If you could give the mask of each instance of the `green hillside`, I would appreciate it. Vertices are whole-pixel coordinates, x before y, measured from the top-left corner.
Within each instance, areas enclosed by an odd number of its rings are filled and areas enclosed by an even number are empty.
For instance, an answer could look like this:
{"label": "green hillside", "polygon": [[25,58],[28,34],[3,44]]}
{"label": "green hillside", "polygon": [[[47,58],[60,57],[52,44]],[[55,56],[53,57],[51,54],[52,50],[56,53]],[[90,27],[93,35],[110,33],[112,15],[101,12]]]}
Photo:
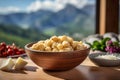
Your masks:
{"label": "green hillside", "polygon": [[35,29],[24,29],[14,25],[6,25],[0,24],[0,42],[7,42],[5,43],[10,44],[14,43],[21,47],[24,47],[24,45],[30,42],[34,42],[39,40],[48,38],[50,36],[47,36]]}
{"label": "green hillside", "polygon": [[33,40],[31,40],[21,37],[14,35],[3,32],[0,32],[0,42],[7,42],[5,43],[10,44],[14,43],[19,46],[22,47],[24,47],[24,45],[32,41]]}

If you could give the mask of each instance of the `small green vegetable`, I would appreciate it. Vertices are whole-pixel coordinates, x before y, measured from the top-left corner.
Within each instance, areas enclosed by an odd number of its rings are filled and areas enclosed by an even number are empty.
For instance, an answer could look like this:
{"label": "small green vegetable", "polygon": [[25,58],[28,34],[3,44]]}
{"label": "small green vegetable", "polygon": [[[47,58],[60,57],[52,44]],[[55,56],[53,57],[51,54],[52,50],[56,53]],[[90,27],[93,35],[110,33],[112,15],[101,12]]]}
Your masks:
{"label": "small green vegetable", "polygon": [[[94,52],[94,50],[107,51],[105,50],[106,46],[106,42],[112,39],[108,38],[103,38],[103,39],[99,41],[96,40],[92,43],[94,44],[88,43],[86,44],[90,45],[91,48]],[[116,42],[115,44],[117,44]]]}

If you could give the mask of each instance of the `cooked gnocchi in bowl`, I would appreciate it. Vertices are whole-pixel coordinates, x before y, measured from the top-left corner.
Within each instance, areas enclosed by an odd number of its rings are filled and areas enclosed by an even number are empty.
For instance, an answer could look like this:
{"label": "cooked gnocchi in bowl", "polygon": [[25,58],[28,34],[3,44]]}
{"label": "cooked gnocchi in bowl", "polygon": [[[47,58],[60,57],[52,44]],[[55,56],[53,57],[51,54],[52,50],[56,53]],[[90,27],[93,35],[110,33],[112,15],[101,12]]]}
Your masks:
{"label": "cooked gnocchi in bowl", "polygon": [[82,41],[74,41],[73,38],[72,38],[68,36],[64,35],[62,36],[52,36],[50,39],[44,40],[39,41],[33,44],[30,48],[34,50],[44,51],[53,52],[62,52],[69,51],[82,50],[87,49],[87,45],[86,47]]}
{"label": "cooked gnocchi in bowl", "polygon": [[63,35],[65,36],[54,36],[49,39],[45,40],[43,40],[33,43],[29,43],[25,45],[25,50],[29,58],[37,65],[41,67],[45,70],[69,70],[75,67],[84,61],[88,55],[90,50],[91,49],[86,46],[80,41],[74,41],[71,37],[67,36]]}

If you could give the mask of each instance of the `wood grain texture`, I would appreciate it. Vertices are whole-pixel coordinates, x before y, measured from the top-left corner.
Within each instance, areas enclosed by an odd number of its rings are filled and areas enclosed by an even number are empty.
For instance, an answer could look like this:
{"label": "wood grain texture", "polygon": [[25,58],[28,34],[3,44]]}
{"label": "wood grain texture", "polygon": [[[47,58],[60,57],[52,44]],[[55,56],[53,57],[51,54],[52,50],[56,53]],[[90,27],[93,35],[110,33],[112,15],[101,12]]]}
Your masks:
{"label": "wood grain texture", "polygon": [[117,33],[119,32],[119,0],[96,0],[97,4],[96,2],[96,33],[103,35],[104,34],[108,32],[112,32]]}
{"label": "wood grain texture", "polygon": [[[55,71],[45,71],[41,68],[34,64],[31,60],[27,59],[26,60],[28,61],[28,65],[24,68],[26,69],[22,71],[14,71],[8,72],[0,71],[0,80],[120,80],[120,73],[119,68],[115,69],[117,68],[105,67],[98,67],[96,66],[87,58],[82,64],[71,70],[65,71],[53,72]],[[0,61],[2,60],[4,59],[0,59]]]}

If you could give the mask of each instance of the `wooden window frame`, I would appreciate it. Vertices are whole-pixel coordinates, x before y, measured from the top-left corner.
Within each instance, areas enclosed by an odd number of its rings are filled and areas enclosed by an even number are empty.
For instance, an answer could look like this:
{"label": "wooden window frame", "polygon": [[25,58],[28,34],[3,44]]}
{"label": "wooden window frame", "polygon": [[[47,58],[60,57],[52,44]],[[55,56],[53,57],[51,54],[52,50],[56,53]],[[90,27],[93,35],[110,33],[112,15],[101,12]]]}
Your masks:
{"label": "wooden window frame", "polygon": [[104,34],[107,32],[110,32],[119,33],[119,0],[96,0],[96,33],[103,35]]}

